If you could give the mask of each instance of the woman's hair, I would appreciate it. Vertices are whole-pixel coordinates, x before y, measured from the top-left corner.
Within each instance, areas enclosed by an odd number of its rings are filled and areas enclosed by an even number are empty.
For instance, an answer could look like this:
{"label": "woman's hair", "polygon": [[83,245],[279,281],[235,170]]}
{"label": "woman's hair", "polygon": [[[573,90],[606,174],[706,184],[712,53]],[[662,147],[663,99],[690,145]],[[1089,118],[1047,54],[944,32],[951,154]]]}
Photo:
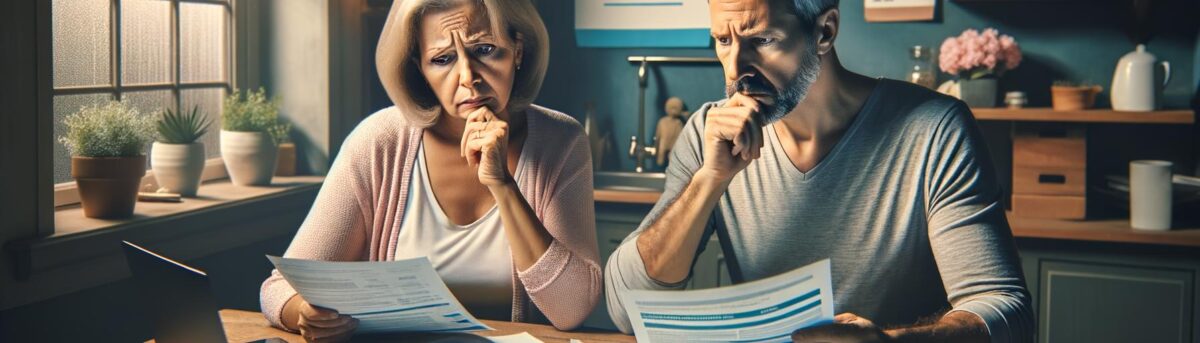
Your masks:
{"label": "woman's hair", "polygon": [[495,35],[506,34],[507,39],[515,43],[518,33],[523,41],[523,57],[513,82],[513,89],[508,105],[508,111],[520,110],[530,105],[539,92],[548,65],[549,41],[547,31],[536,9],[529,0],[396,0],[392,6],[378,43],[376,55],[376,65],[380,80],[391,100],[412,126],[425,127],[433,125],[441,114],[441,106],[417,64],[420,60],[418,50],[419,21],[425,12],[432,9],[446,8],[462,2],[472,2],[484,9]]}

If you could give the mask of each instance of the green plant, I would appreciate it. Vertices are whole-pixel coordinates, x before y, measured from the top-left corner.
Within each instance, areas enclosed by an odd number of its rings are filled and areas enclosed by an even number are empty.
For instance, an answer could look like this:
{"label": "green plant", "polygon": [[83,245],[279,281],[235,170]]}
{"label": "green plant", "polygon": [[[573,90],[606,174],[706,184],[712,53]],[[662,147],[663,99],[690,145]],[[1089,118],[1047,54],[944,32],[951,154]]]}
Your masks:
{"label": "green plant", "polygon": [[267,99],[264,88],[260,88],[256,91],[243,92],[236,90],[224,99],[224,109],[222,113],[222,128],[227,131],[254,132],[261,132],[269,134],[277,145],[285,141],[290,130],[290,124],[280,123],[278,118],[279,106],[278,98]]}
{"label": "green plant", "polygon": [[67,133],[58,139],[73,156],[90,157],[129,157],[142,155],[147,144],[153,140],[155,135],[153,117],[140,115],[138,110],[123,102],[111,101],[102,105],[83,106],[79,111],[67,116],[63,122]]}
{"label": "green plant", "polygon": [[182,112],[176,113],[169,109],[164,111],[157,122],[158,141],[162,143],[173,144],[189,144],[194,142],[206,133],[211,121],[198,112],[198,106],[194,106],[190,113],[186,114]]}

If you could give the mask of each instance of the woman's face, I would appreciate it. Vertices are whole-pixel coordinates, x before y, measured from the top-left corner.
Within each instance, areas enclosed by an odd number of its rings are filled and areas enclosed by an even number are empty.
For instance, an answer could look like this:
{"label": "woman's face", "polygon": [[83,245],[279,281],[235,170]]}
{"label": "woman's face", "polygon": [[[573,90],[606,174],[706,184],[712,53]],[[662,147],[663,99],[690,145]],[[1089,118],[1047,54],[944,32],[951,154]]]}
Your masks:
{"label": "woman's face", "polygon": [[477,108],[485,106],[494,113],[503,114],[508,103],[517,69],[521,59],[520,36],[515,41],[502,34],[498,36],[491,32],[491,25],[484,8],[473,1],[463,1],[453,7],[429,11],[422,16],[419,25],[418,50],[418,64],[423,75],[447,115],[464,119]]}

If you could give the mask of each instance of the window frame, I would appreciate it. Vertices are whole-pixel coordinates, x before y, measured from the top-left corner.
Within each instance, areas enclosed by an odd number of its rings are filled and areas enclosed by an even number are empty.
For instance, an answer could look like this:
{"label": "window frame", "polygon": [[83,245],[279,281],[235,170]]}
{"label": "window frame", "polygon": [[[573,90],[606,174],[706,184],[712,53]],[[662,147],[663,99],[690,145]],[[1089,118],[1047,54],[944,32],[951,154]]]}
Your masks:
{"label": "window frame", "polygon": [[[108,95],[119,101],[125,93],[145,91],[171,91],[176,111],[182,111],[182,91],[192,89],[224,89],[226,95],[232,93],[239,81],[237,63],[248,59],[239,54],[237,26],[238,4],[236,0],[162,0],[170,3],[170,61],[173,69],[171,80],[165,82],[124,84],[122,77],[123,68],[121,27],[123,17],[121,11],[122,0],[109,0],[109,85],[99,85],[54,87],[53,82],[53,57],[49,65],[51,90],[50,95],[51,105],[58,96],[69,95]],[[212,80],[189,82],[182,81],[181,49],[180,38],[180,8],[183,3],[218,5],[224,8],[225,51],[222,63],[224,67],[222,80]],[[80,200],[75,180],[53,184],[53,207],[58,207],[78,204]],[[227,175],[222,157],[207,158],[201,177],[201,182],[225,178]],[[140,183],[154,185],[158,183],[149,169]],[[53,40],[53,31],[49,36]],[[54,54],[52,46],[50,56]],[[48,146],[54,145],[52,140]],[[54,113],[47,113],[52,117]]]}

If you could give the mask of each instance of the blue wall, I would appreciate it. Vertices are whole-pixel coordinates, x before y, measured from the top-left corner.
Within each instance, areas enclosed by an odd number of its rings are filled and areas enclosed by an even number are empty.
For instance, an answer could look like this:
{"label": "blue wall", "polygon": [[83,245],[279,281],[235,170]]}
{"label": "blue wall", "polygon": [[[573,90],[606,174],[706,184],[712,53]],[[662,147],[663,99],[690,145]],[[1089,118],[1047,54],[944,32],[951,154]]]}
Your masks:
{"label": "blue wall", "polygon": [[[1109,88],[1116,61],[1134,46],[1123,32],[1126,11],[1109,1],[1091,1],[1056,3],[1019,2],[1015,3],[965,4],[942,0],[934,21],[918,23],[866,23],[863,18],[863,1],[842,0],[842,31],[836,45],[840,57],[847,68],[866,75],[902,79],[908,66],[907,49],[914,45],[938,46],[947,37],[959,34],[965,29],[993,27],[1016,38],[1025,55],[1025,62],[1001,80],[1002,89],[1026,91],[1033,106],[1049,106],[1049,84],[1058,79],[1093,82]],[[542,0],[537,6],[551,34],[551,65],[538,103],[568,113],[582,120],[587,103],[594,102],[597,120],[612,124],[617,151],[627,151],[630,136],[635,134],[637,126],[637,65],[626,61],[629,55],[713,56],[712,49],[601,49],[576,47],[574,40],[574,0]],[[1157,13],[1158,34],[1148,45],[1149,51],[1172,63],[1174,79],[1164,93],[1164,104],[1169,107],[1186,107],[1200,77],[1200,42],[1197,38],[1195,3],[1190,0],[1168,0]],[[683,99],[691,111],[704,102],[722,98],[723,81],[719,65],[662,65],[651,68],[647,99],[647,130],[651,132],[667,96],[677,96]],[[605,169],[631,170],[634,162],[621,154],[609,158]],[[1100,106],[1108,106],[1107,93],[1101,97]]]}

